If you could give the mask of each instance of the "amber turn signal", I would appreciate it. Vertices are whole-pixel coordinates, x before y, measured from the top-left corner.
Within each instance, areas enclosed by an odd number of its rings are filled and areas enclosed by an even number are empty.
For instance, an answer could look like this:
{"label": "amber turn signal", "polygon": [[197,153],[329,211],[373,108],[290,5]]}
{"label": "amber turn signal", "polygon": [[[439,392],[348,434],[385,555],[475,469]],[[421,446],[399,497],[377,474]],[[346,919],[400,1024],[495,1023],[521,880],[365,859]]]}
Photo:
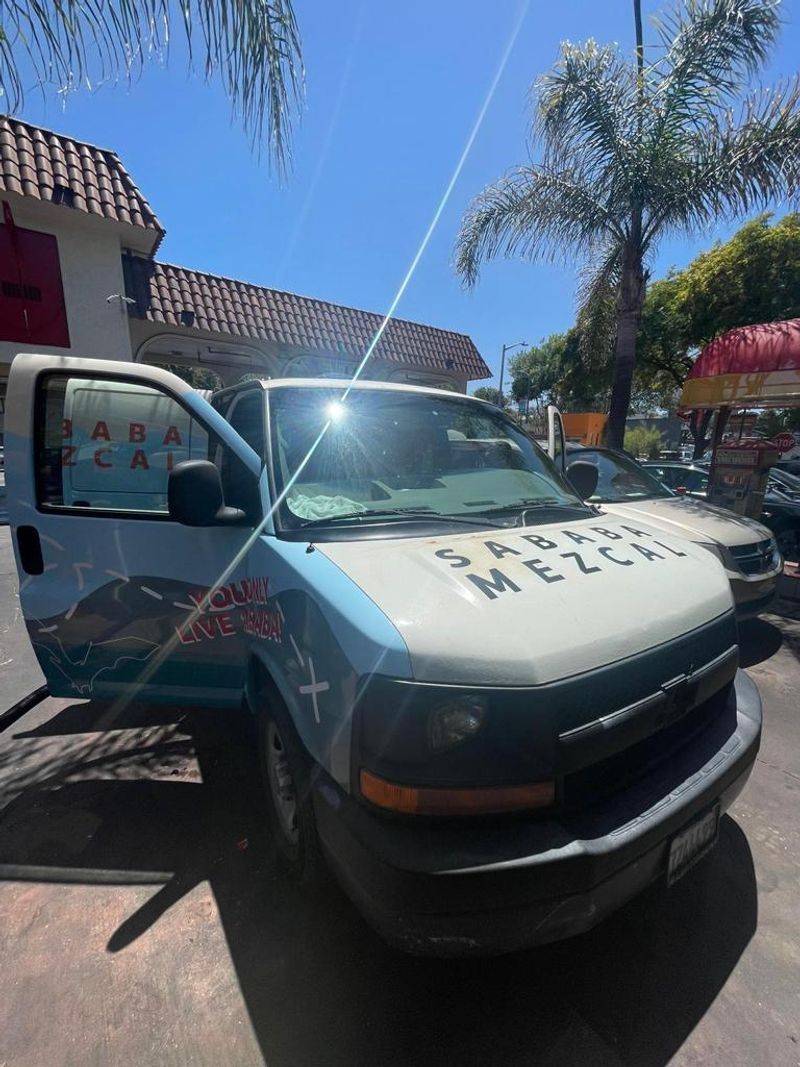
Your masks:
{"label": "amber turn signal", "polygon": [[360,785],[362,796],[378,807],[401,813],[434,816],[460,816],[507,813],[545,807],[553,803],[555,792],[554,782],[550,781],[522,785],[484,788],[435,788],[406,786],[387,781],[362,768],[360,775]]}

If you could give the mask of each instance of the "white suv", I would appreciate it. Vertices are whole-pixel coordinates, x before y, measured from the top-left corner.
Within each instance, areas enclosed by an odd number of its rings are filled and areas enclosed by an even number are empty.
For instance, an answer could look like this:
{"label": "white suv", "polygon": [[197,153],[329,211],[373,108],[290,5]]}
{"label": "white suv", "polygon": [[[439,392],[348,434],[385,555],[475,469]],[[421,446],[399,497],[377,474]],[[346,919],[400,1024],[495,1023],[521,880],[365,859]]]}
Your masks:
{"label": "white suv", "polygon": [[739,617],[751,616],[766,610],[776,594],[778,577],[782,570],[783,561],[774,536],[768,528],[755,520],[737,515],[688,495],[677,496],[651,473],[624,453],[616,450],[567,445],[567,474],[576,462],[591,464],[598,470],[597,486],[588,501],[615,515],[631,520],[645,521],[649,524],[702,545],[720,560],[729,579]]}

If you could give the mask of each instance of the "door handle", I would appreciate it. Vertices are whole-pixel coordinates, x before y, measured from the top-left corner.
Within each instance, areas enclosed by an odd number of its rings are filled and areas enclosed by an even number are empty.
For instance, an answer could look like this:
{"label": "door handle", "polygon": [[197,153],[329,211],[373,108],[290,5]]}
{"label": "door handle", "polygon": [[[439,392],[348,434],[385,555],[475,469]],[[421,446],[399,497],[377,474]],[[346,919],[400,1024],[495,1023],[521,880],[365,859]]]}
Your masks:
{"label": "door handle", "polygon": [[42,575],[44,567],[40,537],[35,527],[30,525],[23,525],[16,528],[17,542],[21,566],[28,575]]}

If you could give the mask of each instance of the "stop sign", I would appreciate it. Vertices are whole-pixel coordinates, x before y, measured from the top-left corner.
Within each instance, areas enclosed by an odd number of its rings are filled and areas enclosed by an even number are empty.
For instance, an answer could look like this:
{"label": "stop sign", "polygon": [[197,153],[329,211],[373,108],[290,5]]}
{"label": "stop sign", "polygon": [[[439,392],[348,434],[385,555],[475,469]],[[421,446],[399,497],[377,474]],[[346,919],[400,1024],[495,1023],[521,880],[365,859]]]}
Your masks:
{"label": "stop sign", "polygon": [[780,453],[786,453],[795,447],[797,443],[793,433],[784,431],[777,434],[773,439],[773,443]]}

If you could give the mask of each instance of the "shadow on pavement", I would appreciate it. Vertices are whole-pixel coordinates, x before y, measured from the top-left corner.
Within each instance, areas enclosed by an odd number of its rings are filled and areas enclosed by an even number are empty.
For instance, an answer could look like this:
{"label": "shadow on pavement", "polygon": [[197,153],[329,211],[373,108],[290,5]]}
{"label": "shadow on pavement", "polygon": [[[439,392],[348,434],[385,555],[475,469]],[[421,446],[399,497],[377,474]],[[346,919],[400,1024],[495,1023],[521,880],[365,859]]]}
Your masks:
{"label": "shadow on pavement", "polygon": [[[25,769],[12,748],[0,753],[0,783],[6,791],[0,816],[0,876],[45,881],[162,883],[147,902],[108,935],[107,951],[121,951],[150,929],[157,937],[159,917],[202,879],[210,881],[244,998],[265,1061],[272,1067],[318,1064],[432,1065],[437,1064],[666,1064],[719,993],[757,927],[757,896],[751,853],[743,833],[730,818],[723,819],[719,846],[671,890],[656,886],[592,932],[574,940],[509,957],[475,961],[425,961],[395,955],[373,934],[331,881],[310,894],[277,879],[261,812],[249,724],[243,717],[194,710],[169,723],[162,709],[132,709],[126,731],[87,733],[87,720],[104,721],[101,705],[70,706],[37,729],[17,735],[22,743],[41,747]],[[191,943],[169,946],[171,952],[192,954]]]}
{"label": "shadow on pavement", "polygon": [[784,639],[784,635],[778,627],[761,617],[739,621],[738,628],[740,666],[744,668],[751,667],[772,657],[782,646]]}

